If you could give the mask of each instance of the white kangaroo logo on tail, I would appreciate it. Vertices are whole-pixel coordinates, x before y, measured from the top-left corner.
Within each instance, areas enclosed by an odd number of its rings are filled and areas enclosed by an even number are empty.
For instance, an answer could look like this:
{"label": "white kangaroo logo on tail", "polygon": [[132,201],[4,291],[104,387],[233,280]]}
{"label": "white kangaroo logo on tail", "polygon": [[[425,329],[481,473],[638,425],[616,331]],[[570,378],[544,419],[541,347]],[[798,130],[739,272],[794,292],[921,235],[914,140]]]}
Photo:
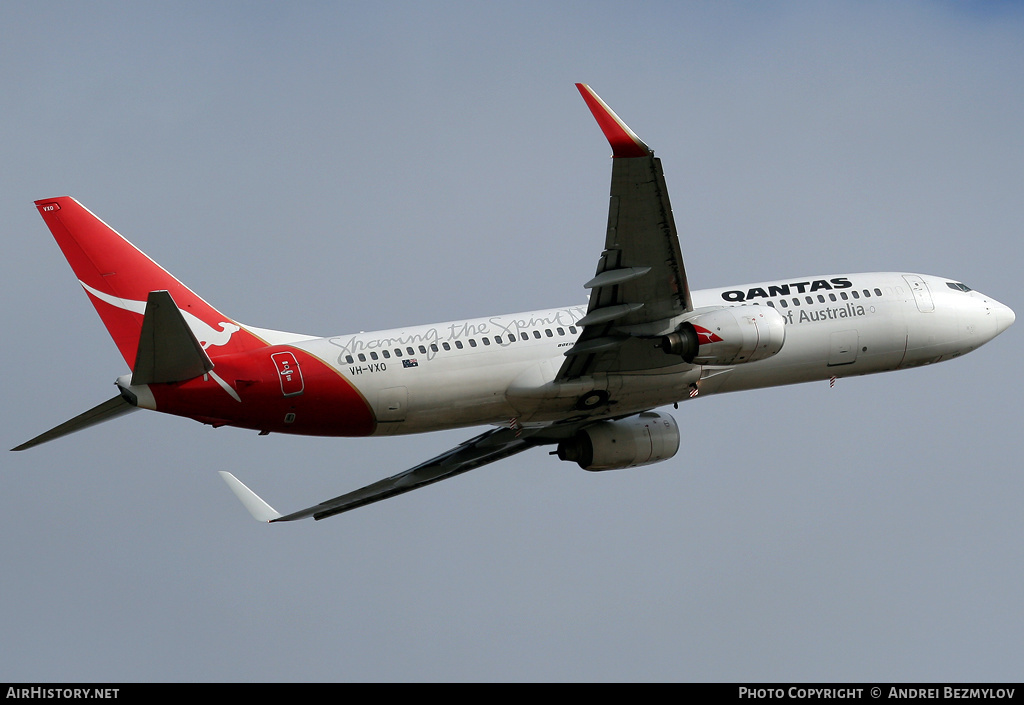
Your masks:
{"label": "white kangaroo logo on tail", "polygon": [[[228,343],[234,333],[240,330],[239,325],[226,321],[219,322],[220,331],[189,312],[179,309],[187,324],[202,346],[204,350],[212,346],[222,346]],[[81,285],[90,293],[97,298],[115,307],[141,315],[145,315],[146,301],[139,301],[124,299],[101,292],[80,281]]]}

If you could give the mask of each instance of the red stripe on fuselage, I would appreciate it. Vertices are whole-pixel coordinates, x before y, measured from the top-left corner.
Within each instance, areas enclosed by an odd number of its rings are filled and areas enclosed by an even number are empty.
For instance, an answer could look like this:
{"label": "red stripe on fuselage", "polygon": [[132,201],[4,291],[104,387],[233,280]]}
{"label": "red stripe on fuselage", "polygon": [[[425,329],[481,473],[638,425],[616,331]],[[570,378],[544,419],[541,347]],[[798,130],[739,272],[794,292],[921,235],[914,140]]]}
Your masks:
{"label": "red stripe on fuselage", "polygon": [[[269,432],[324,436],[368,436],[375,430],[376,420],[368,403],[354,386],[329,364],[302,350],[287,346],[270,346],[243,354],[217,356],[213,373],[181,383],[149,385],[159,411],[187,417],[216,426],[227,425]],[[297,362],[302,377],[302,392],[295,393],[296,387],[282,385],[280,361],[282,355]],[[218,377],[236,393],[238,401],[212,376]]]}

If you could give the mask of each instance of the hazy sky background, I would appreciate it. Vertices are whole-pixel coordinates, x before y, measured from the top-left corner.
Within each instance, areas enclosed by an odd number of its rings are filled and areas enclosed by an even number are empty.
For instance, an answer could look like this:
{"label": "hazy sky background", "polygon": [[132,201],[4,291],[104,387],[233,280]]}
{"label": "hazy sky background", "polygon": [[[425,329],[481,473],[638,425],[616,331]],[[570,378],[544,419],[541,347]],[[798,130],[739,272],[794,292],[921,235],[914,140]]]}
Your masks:
{"label": "hazy sky background", "polygon": [[[1024,7],[1006,2],[570,3],[3,3],[0,7],[0,186],[4,447],[10,448],[114,395],[113,379],[128,371],[34,207],[33,199],[71,194],[214,305],[251,325],[325,335],[581,303],[603,244],[610,170],[609,148],[572,83],[588,82],[663,159],[691,285],[696,288],[828,273],[903,269],[957,278],[1020,311],[1024,217]],[[23,453],[5,453],[0,469],[0,681],[488,680],[1019,680],[1024,659],[1024,486],[1020,353],[1024,326],[1019,324],[969,357],[907,372],[702,399],[677,411],[685,446],[671,462],[594,475],[535,450],[414,493],[324,521],[265,526],[253,521],[216,474],[229,469],[283,512],[299,509],[409,467],[477,433],[471,430],[393,439],[308,439],[208,427],[143,411]]]}

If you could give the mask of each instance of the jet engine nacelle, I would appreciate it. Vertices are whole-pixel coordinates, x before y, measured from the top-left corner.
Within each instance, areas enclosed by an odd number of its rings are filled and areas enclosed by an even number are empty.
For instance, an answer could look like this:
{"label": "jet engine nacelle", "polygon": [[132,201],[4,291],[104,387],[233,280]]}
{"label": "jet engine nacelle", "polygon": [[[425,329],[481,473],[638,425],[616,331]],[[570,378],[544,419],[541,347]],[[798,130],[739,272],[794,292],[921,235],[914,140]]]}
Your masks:
{"label": "jet engine nacelle", "polygon": [[785,318],[773,308],[764,306],[744,306],[740,307],[716,307],[696,310],[674,332],[662,338],[660,346],[667,353],[680,356],[688,363],[707,365],[734,365],[768,358],[780,351],[785,341]]}
{"label": "jet engine nacelle", "polygon": [[615,421],[601,421],[583,428],[570,439],[560,442],[556,451],[559,459],[577,462],[583,470],[599,471],[641,466],[666,460],[674,456],[679,449],[680,437],[677,423],[673,417],[653,412],[645,412],[637,416]]}

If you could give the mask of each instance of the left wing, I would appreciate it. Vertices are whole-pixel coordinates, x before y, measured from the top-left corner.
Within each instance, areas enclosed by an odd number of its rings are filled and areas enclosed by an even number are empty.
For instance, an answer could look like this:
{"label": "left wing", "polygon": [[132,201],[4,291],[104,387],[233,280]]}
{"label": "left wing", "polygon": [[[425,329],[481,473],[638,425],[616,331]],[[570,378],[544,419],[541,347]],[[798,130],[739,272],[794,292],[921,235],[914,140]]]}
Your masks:
{"label": "left wing", "polygon": [[611,190],[605,247],[598,264],[596,274],[584,287],[592,290],[588,312],[578,323],[584,328],[575,346],[565,353],[566,358],[558,374],[559,380],[568,380],[595,373],[619,373],[649,370],[681,364],[678,357],[665,355],[652,344],[651,338],[669,333],[669,321],[693,308],[661,162],[624,122],[585,84],[576,85],[613,149]]}
{"label": "left wing", "polygon": [[310,517],[319,520],[426,486],[521,452],[535,445],[553,442],[549,439],[531,438],[536,431],[507,428],[499,428],[490,430],[432,459],[398,474],[313,506],[285,515],[279,513],[228,472],[220,471],[221,476],[243,504],[257,520],[267,522],[290,521]]}

